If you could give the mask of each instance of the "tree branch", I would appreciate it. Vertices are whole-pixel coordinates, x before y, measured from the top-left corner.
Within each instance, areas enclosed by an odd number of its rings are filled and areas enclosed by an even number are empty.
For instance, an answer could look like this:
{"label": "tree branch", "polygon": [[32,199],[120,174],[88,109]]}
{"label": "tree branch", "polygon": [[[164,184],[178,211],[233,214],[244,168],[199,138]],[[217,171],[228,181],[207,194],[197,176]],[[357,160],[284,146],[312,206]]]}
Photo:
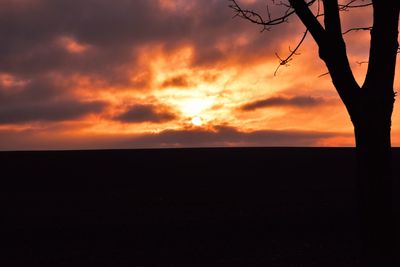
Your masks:
{"label": "tree branch", "polygon": [[347,30],[342,33],[344,35],[354,31],[368,31],[372,30],[372,26],[368,27],[357,27],[351,28]]}
{"label": "tree branch", "polygon": [[[290,17],[296,13],[292,5],[289,5],[282,2],[275,4],[285,7],[285,10],[281,16],[273,18],[271,14],[267,4],[267,18],[265,18],[257,12],[253,10],[244,9],[238,4],[236,0],[228,0],[232,3],[228,6],[234,10],[236,16],[243,18],[255,24],[263,26],[262,31],[270,29],[270,26],[273,26],[288,22],[289,17]],[[306,6],[310,6],[314,4],[317,0],[312,0],[305,4]]]}
{"label": "tree branch", "polygon": [[339,13],[338,0],[323,0],[324,8],[324,19],[325,29],[328,34],[329,35],[333,38],[338,39],[342,39],[341,25]]}
{"label": "tree branch", "polygon": [[363,87],[372,90],[376,90],[384,88],[387,90],[379,90],[380,95],[389,101],[393,100],[393,87],[397,54],[399,52],[398,35],[400,4],[399,0],[389,0],[383,1],[377,0],[373,0],[373,6],[374,10],[373,17],[373,26],[371,32],[371,41],[368,68],[365,81]]}
{"label": "tree branch", "polygon": [[287,65],[293,58],[294,55],[298,55],[298,53],[297,52],[300,47],[304,41],[308,33],[308,30],[306,30],[303,35],[301,39],[295,48],[296,49],[291,50],[289,46],[290,53],[287,57],[283,59],[276,53],[275,53],[280,62],[274,73],[274,75],[275,77],[280,67],[283,66]]}
{"label": "tree branch", "polygon": [[[245,19],[255,24],[263,26],[263,30],[261,31],[268,30],[269,30],[269,27],[287,22],[289,17],[294,14],[295,14],[295,12],[291,6],[285,6],[287,7],[283,15],[279,17],[275,18],[272,18],[271,14],[267,5],[267,19],[265,19],[258,13],[252,10],[244,9],[243,10],[239,4],[238,4],[236,0],[228,0],[232,3],[228,6],[231,8],[235,11],[235,16],[237,16]],[[314,2],[317,0],[313,0],[310,2]]]}
{"label": "tree branch", "polygon": [[[360,4],[353,4],[359,2],[358,0],[351,0],[345,4],[339,4],[338,6],[340,11],[348,11],[349,9],[360,8],[372,6],[372,2],[368,3]],[[363,0],[362,0],[362,2],[366,2]]]}
{"label": "tree branch", "polygon": [[289,1],[291,5],[294,9],[297,15],[306,27],[311,34],[318,45],[322,45],[323,44],[323,40],[325,37],[326,32],[309,8],[309,4],[308,4],[303,0],[289,0]]}
{"label": "tree branch", "polygon": [[324,5],[324,16],[325,32],[320,43],[318,43],[320,57],[325,63],[327,67],[333,83],[337,91],[351,116],[355,115],[357,96],[360,88],[355,79],[347,56],[345,42],[342,35],[341,24],[340,18],[338,0],[322,0]]}

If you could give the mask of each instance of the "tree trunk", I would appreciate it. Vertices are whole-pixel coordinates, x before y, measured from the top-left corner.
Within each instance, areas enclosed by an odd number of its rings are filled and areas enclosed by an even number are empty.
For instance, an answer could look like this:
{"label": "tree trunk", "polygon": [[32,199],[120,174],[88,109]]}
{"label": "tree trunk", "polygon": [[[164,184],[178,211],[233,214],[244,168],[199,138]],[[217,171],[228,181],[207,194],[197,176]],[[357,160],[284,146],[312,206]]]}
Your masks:
{"label": "tree trunk", "polygon": [[360,216],[360,228],[364,243],[365,262],[363,266],[398,266],[393,263],[395,253],[396,234],[393,207],[393,182],[391,162],[392,157],[390,136],[391,128],[391,119],[394,101],[394,92],[393,88],[398,48],[398,29],[400,5],[400,0],[372,0],[373,10],[373,26],[371,32],[371,41],[368,68],[365,81],[361,89],[355,79],[347,55],[345,42],[342,35],[338,0],[323,0],[325,29],[315,17],[304,0],[289,0],[297,15],[310,32],[319,47],[319,56],[325,63],[329,71],[333,84],[346,107],[354,126],[356,143],[357,159],[357,176],[359,192]]}
{"label": "tree trunk", "polygon": [[[384,101],[379,104],[378,99],[374,98],[362,97],[359,107],[359,116],[353,121],[355,130],[357,161],[357,178],[359,193],[360,221],[360,227],[363,245],[363,257],[365,261],[363,266],[398,266],[394,263],[396,236],[395,223],[393,205],[393,196],[392,192],[393,188],[391,140],[390,138],[391,126],[391,117],[393,106],[393,98],[390,103]],[[363,97],[369,90],[363,89]]]}

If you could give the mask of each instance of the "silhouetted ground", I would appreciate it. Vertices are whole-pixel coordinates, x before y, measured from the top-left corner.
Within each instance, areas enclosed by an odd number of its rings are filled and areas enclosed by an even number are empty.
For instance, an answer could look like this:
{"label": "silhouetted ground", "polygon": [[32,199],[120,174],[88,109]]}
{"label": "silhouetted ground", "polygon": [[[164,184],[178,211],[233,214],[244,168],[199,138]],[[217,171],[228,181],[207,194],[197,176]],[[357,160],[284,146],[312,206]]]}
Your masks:
{"label": "silhouetted ground", "polygon": [[[227,148],[221,149],[126,150],[114,151],[26,152],[0,152],[1,172],[0,188],[2,253],[1,266],[110,266],[114,267],[137,266],[322,266],[360,266],[360,239],[358,234],[355,171],[355,155],[353,149],[319,148]],[[400,175],[400,150],[396,149],[394,153],[395,175]]]}

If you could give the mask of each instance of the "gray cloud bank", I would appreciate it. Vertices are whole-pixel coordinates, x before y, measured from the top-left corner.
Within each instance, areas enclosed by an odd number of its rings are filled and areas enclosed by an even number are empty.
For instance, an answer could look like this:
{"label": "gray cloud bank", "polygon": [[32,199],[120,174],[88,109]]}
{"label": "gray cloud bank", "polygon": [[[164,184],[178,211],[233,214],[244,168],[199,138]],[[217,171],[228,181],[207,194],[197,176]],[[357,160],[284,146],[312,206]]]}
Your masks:
{"label": "gray cloud bank", "polygon": [[240,109],[244,111],[252,111],[257,109],[273,107],[297,107],[301,108],[306,107],[313,107],[325,104],[326,102],[324,99],[307,96],[285,97],[278,96],[280,97],[273,97],[255,101],[243,105]]}
{"label": "gray cloud bank", "polygon": [[[52,71],[60,71],[66,73],[82,73],[96,75],[102,75],[111,82],[126,81],[120,68],[135,62],[138,56],[134,50],[144,45],[161,44],[167,50],[183,44],[191,44],[195,49],[195,63],[213,63],[234,55],[243,55],[248,59],[252,56],[258,56],[264,52],[267,41],[269,45],[277,44],[289,33],[283,28],[278,31],[272,31],[267,34],[257,34],[258,27],[240,19],[232,19],[233,12],[228,8],[226,0],[208,0],[206,6],[203,0],[192,0],[189,9],[171,11],[163,10],[158,1],[138,0],[115,1],[107,0],[82,0],[78,1],[64,0],[27,0],[15,1],[9,0],[0,2],[0,16],[2,20],[0,27],[0,71],[9,72],[24,75],[34,75]],[[93,49],[81,54],[71,54],[59,45],[58,38],[66,36],[75,39],[80,43],[90,45]],[[251,43],[242,46],[234,44],[237,37],[247,33]],[[225,52],[218,48],[221,42],[228,44]]]}
{"label": "gray cloud bank", "polygon": [[58,82],[48,77],[40,77],[19,86],[6,87],[0,84],[0,124],[16,124],[42,121],[53,122],[57,122],[69,120],[78,119],[88,114],[101,112],[108,104],[101,101],[93,101],[81,100],[65,92],[67,84],[62,81]]}
{"label": "gray cloud bank", "polygon": [[[218,126],[211,130],[196,128],[181,130],[166,130],[159,133],[155,133],[132,136],[120,135],[122,136],[102,136],[98,137],[94,136],[89,139],[82,139],[68,140],[46,139],[45,146],[41,139],[29,130],[20,132],[0,131],[0,150],[15,149],[85,149],[143,148],[168,148],[191,147],[219,147],[240,146],[244,147],[281,146],[295,146],[299,147],[306,146],[318,146],[320,142],[330,138],[341,137],[351,137],[351,135],[329,132],[320,132],[289,130],[264,130],[244,132],[232,127],[226,126]],[[19,145],[10,147],[11,142]]]}
{"label": "gray cloud bank", "polygon": [[158,108],[152,105],[134,105],[127,110],[123,113],[119,115],[114,118],[115,120],[127,123],[138,123],[147,122],[160,123],[170,121],[177,117],[171,112],[164,110],[158,110]]}
{"label": "gray cloud bank", "polygon": [[203,129],[175,130],[167,130],[159,133],[140,136],[129,139],[117,144],[117,146],[138,148],[139,147],[149,148],[158,147],[209,147],[232,146],[312,146],[317,144],[320,140],[337,136],[337,133],[310,132],[291,130],[264,130],[244,132],[232,127],[220,126],[211,131]]}
{"label": "gray cloud bank", "polygon": [[0,107],[0,124],[10,124],[43,121],[63,121],[77,119],[83,116],[101,111],[105,107],[105,103],[97,101],[84,101],[82,102],[74,100],[62,100],[60,101],[55,101],[43,103],[36,103],[17,106]]}

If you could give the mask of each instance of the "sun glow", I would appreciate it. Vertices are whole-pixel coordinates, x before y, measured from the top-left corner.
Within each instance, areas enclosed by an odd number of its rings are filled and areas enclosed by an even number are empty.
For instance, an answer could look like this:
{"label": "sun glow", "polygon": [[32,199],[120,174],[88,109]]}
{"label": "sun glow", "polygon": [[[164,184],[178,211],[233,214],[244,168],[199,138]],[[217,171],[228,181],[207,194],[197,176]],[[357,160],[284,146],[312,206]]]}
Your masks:
{"label": "sun glow", "polygon": [[192,124],[195,126],[202,126],[203,122],[201,118],[202,117],[197,116],[195,117],[193,117],[192,120]]}
{"label": "sun glow", "polygon": [[194,99],[189,99],[185,100],[178,104],[180,108],[184,114],[191,117],[196,116],[209,108],[213,105],[214,101],[213,99],[209,99],[205,98],[206,99],[201,98],[197,99],[196,98]]}

